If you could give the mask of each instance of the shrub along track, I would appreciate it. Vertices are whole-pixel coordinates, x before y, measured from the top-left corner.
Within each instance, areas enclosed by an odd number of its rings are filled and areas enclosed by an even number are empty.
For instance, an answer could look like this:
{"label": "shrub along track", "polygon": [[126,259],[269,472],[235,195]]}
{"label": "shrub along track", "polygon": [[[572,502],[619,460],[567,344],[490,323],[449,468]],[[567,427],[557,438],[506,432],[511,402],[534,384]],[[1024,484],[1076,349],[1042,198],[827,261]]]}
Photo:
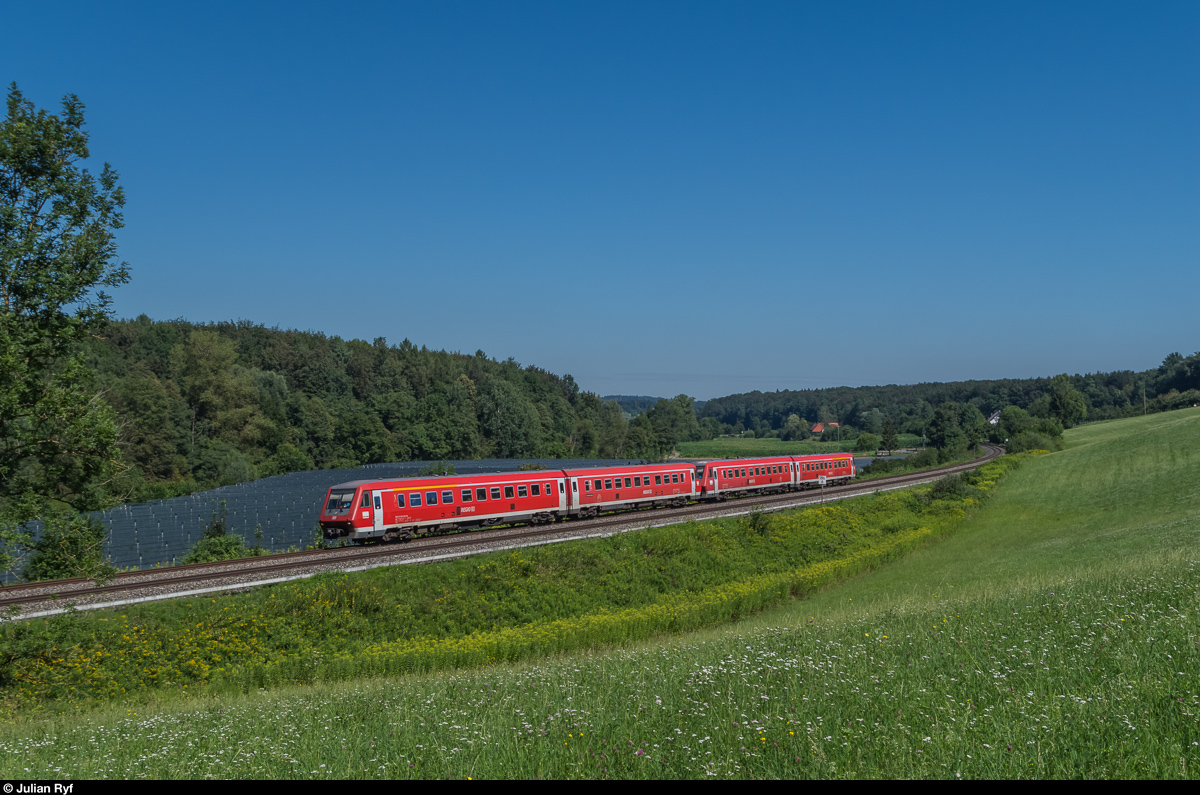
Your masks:
{"label": "shrub along track", "polygon": [[[748,514],[754,510],[772,511],[811,505],[931,482],[946,475],[973,469],[1004,453],[1003,448],[985,444],[986,455],[969,463],[799,492],[749,495],[725,502],[692,503],[682,509],[638,509],[586,520],[561,521],[545,527],[519,526],[457,533],[452,536],[428,537],[399,545],[349,547],[332,550],[313,550],[121,573],[110,583],[99,586],[84,578],[37,582],[0,588],[0,609],[9,609],[12,617],[26,617],[62,612],[65,599],[81,609],[119,605],[105,597],[124,595],[126,600],[139,601],[189,595],[211,590],[233,590],[335,570],[352,570],[404,563],[424,562],[515,547],[608,535],[644,527]],[[40,606],[43,611],[29,614]]]}

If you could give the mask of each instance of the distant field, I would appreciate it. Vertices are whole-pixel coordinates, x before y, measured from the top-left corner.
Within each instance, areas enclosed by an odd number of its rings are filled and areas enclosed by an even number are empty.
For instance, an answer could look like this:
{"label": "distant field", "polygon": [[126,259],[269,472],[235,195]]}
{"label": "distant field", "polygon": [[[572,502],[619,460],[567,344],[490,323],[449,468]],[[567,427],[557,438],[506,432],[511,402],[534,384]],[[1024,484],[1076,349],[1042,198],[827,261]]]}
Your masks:
{"label": "distant field", "polygon": [[[782,455],[807,455],[836,452],[848,452],[854,450],[855,442],[784,441],[772,438],[760,439],[750,439],[724,437],[713,440],[692,442],[681,442],[675,447],[682,458],[725,458],[756,457]],[[920,437],[904,433],[900,438],[900,448],[920,445]]]}

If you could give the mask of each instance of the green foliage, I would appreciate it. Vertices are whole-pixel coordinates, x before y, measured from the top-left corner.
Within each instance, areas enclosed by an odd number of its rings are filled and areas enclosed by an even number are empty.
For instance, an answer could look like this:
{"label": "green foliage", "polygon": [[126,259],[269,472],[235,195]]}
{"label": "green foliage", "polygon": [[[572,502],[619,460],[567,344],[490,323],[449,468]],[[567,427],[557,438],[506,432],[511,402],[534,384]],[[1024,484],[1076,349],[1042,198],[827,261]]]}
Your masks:
{"label": "green foliage", "polygon": [[854,449],[858,452],[873,452],[879,449],[880,443],[880,438],[876,435],[866,431],[858,436]]}
{"label": "green foliage", "polygon": [[256,528],[255,535],[256,545],[250,549],[246,547],[243,539],[239,536],[229,534],[227,530],[227,508],[223,499],[219,507],[215,509],[202,537],[183,558],[182,564],[205,563],[259,556],[269,553],[262,547],[263,533],[260,524]]}
{"label": "green foliage", "polygon": [[253,556],[252,552],[246,548],[242,538],[235,535],[225,535],[218,537],[206,537],[199,540],[185,556],[181,562],[186,565],[190,564],[214,562],[244,558]]}
{"label": "green foliage", "polygon": [[786,442],[780,439],[749,439],[722,437],[710,441],[680,442],[676,449],[683,458],[729,458],[786,455],[805,455],[834,452],[850,452],[855,445],[850,442],[821,442],[813,440],[794,442]]}
{"label": "green foliage", "polygon": [[1085,418],[1087,413],[1086,402],[1083,396],[1071,383],[1069,377],[1065,374],[1061,374],[1052,380],[1049,390],[1049,411],[1051,416],[1059,420],[1064,428],[1069,428],[1079,423]]}
{"label": "green foliage", "polygon": [[939,458],[944,462],[962,455],[968,450],[975,448],[986,436],[988,427],[985,419],[979,409],[972,404],[949,402],[937,407],[928,425],[929,441],[939,449]]}
{"label": "green foliage", "polygon": [[939,500],[945,500],[949,499],[960,500],[969,498],[978,500],[981,496],[981,492],[970,484],[970,478],[962,473],[955,473],[946,476],[934,482],[930,488],[922,495],[922,499],[926,504]]}
{"label": "green foliage", "polygon": [[[0,681],[13,701],[31,675],[79,670],[95,627],[109,638],[136,689],[158,688],[164,706],[124,704],[103,715],[72,719],[73,706],[88,706],[78,692],[45,704],[55,714],[51,731],[41,712],[9,723],[0,764],[64,777],[285,778],[328,762],[328,744],[305,742],[337,725],[352,739],[337,757],[341,777],[579,777],[581,770],[615,778],[700,778],[713,774],[750,779],[863,778],[1195,778],[1200,665],[1195,535],[1200,496],[1200,413],[1184,412],[1087,425],[1067,431],[1070,451],[1028,459],[978,515],[935,545],[800,600],[781,599],[779,607],[730,628],[690,635],[664,621],[660,642],[631,646],[649,622],[650,611],[623,614],[626,632],[601,654],[584,639],[569,647],[587,649],[566,659],[390,679],[381,660],[350,685],[318,683],[355,678],[352,659],[311,655],[306,648],[278,667],[277,679],[219,686],[220,671],[203,688],[153,684],[127,651],[157,649],[158,624],[178,619],[202,637],[188,651],[213,643],[241,648],[229,630],[256,618],[255,604],[238,598],[225,605],[187,603],[76,626],[67,631],[39,621],[0,625],[0,671],[23,676]],[[880,528],[887,540],[919,526],[917,499],[892,505]],[[268,754],[246,752],[218,762],[206,742],[217,736],[229,747],[249,747],[281,732]],[[676,731],[710,738],[700,759],[680,741],[662,742]],[[341,599],[379,614],[387,603],[362,589]],[[491,739],[483,757],[459,744],[476,731]],[[535,578],[541,562],[519,556],[513,570]],[[549,623],[536,625],[548,645],[569,643]],[[54,671],[43,669],[49,649],[60,649]],[[11,650],[24,653],[14,667],[3,666]],[[286,681],[318,682],[302,688],[276,687]],[[513,731],[515,712],[531,731]],[[211,653],[195,661],[219,668]]]}
{"label": "green foliage", "polygon": [[882,448],[890,452],[896,449],[899,445],[899,439],[895,423],[890,416],[884,418],[882,429],[882,437],[880,441]]}
{"label": "green foliage", "polygon": [[770,514],[763,511],[760,506],[754,506],[745,521],[745,525],[747,529],[761,536],[766,536],[771,532],[772,524],[772,518]]}
{"label": "green foliage", "polygon": [[90,371],[84,366],[78,347],[107,321],[111,299],[103,290],[128,282],[128,267],[116,261],[115,231],[121,227],[124,194],[110,165],[105,164],[98,178],[79,166],[89,155],[83,105],[73,94],[64,98],[61,117],[34,108],[13,83],[7,99],[7,115],[0,129],[0,542],[0,568],[10,567],[22,524],[41,518],[56,525],[55,533],[88,530],[86,521],[59,521],[63,510],[86,511],[109,505],[106,485],[120,469],[116,422],[111,409],[97,396]]}
{"label": "green foliage", "polygon": [[[908,471],[918,471],[936,467],[948,462],[940,460],[937,448],[926,448],[918,453],[904,457],[895,459],[877,458],[870,463],[858,469],[857,474],[860,479],[865,479],[900,473]],[[970,456],[964,453],[958,460],[969,460]]]}
{"label": "green foliage", "polygon": [[439,461],[425,466],[420,469],[417,474],[423,476],[440,476],[456,474],[456,470],[455,465],[451,464],[447,466],[444,461]]}
{"label": "green foliage", "polygon": [[[911,493],[895,492],[815,508],[656,528],[609,538],[490,554],[428,566],[379,569],[351,576],[331,575],[211,600],[146,605],[110,621],[93,620],[75,640],[79,651],[63,657],[61,645],[46,649],[39,664],[19,677],[26,692],[41,697],[87,694],[99,698],[123,698],[123,693],[223,681],[244,688],[284,682],[476,664],[495,659],[512,659],[726,621],[797,594],[804,594],[897,557],[961,523],[969,504],[942,499],[927,508]],[[66,690],[58,673],[69,657],[79,663]],[[1017,461],[989,464],[991,483]]]}
{"label": "green foliage", "polygon": [[215,539],[227,536],[227,516],[228,512],[226,501],[222,500],[217,508],[214,509],[210,520],[203,533],[203,539]]}
{"label": "green foliage", "polygon": [[86,514],[60,509],[44,517],[40,536],[29,544],[31,555],[22,572],[22,578],[28,581],[63,579],[84,577],[104,583],[112,579],[117,570],[105,559],[104,546],[107,534],[102,523]]}

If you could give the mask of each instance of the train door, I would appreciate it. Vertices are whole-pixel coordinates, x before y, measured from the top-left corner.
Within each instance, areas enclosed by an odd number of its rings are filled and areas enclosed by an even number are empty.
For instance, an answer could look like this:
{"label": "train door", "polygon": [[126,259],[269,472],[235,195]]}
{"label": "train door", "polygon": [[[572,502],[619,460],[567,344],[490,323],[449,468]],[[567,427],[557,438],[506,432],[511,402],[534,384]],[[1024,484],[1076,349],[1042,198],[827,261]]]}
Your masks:
{"label": "train door", "polygon": [[561,479],[557,481],[557,486],[559,494],[559,510],[565,512],[567,509],[568,503],[565,484],[565,481]]}
{"label": "train door", "polygon": [[578,478],[571,478],[571,492],[569,496],[569,504],[576,509],[580,506],[580,499],[578,489]]}
{"label": "train door", "polygon": [[373,515],[373,519],[374,531],[378,533],[383,533],[383,519],[382,498],[383,492],[379,490],[372,491]]}

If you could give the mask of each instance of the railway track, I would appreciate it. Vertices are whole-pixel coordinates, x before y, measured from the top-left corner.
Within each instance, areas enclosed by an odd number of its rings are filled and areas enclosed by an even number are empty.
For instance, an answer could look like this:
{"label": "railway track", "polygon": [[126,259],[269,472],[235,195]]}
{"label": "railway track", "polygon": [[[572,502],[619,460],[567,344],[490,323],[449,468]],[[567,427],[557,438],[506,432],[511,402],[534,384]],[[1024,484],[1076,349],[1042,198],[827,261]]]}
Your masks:
{"label": "railway track", "polygon": [[548,526],[519,526],[463,532],[447,536],[426,537],[403,544],[282,553],[253,558],[125,572],[103,586],[83,578],[12,585],[0,589],[0,611],[16,608],[18,617],[39,606],[55,608],[74,603],[83,608],[106,606],[105,597],[163,598],[194,594],[199,586],[218,585],[217,589],[237,589],[330,570],[356,570],[375,566],[425,561],[508,548],[606,535],[644,527],[744,514],[755,510],[774,511],[917,485],[979,466],[1003,453],[1000,447],[985,444],[986,455],[973,461],[919,472],[804,491],[749,495],[723,502],[690,504],[680,509],[644,509],[600,516],[594,519],[558,522]]}

